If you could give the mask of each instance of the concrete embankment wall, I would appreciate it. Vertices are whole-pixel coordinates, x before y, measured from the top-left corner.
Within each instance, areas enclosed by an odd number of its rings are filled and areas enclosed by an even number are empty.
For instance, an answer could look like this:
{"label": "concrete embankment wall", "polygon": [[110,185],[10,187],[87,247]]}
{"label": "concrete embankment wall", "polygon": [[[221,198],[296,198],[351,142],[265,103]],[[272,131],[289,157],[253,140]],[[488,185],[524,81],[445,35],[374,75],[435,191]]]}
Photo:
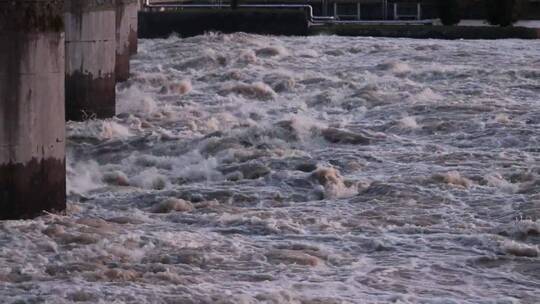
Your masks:
{"label": "concrete embankment wall", "polygon": [[66,42],[66,120],[82,120],[93,117],[100,118],[112,117],[115,113],[115,91],[116,79],[115,74],[116,52],[116,5],[114,0],[67,0],[66,5],[65,20]]}
{"label": "concrete embankment wall", "polygon": [[59,211],[65,209],[65,133],[64,110],[64,57],[63,0],[33,1],[20,0],[16,1],[0,1],[0,220],[7,219],[29,218],[40,214],[44,211]]}
{"label": "concrete embankment wall", "polygon": [[226,9],[219,10],[193,10],[183,12],[177,11],[153,12],[139,12],[139,38],[163,38],[175,33],[183,37],[187,37],[199,35],[212,31],[227,33],[238,32],[244,32],[258,34],[287,35],[307,35],[308,31],[308,22],[306,12],[299,10],[263,10],[241,9],[234,10]]}
{"label": "concrete embankment wall", "polygon": [[440,26],[418,25],[366,25],[344,24],[333,24],[335,25],[314,26],[310,28],[309,35],[328,35],[351,36],[387,37],[396,38],[440,39],[536,39],[540,39],[540,29],[517,27],[499,27],[477,26]]}

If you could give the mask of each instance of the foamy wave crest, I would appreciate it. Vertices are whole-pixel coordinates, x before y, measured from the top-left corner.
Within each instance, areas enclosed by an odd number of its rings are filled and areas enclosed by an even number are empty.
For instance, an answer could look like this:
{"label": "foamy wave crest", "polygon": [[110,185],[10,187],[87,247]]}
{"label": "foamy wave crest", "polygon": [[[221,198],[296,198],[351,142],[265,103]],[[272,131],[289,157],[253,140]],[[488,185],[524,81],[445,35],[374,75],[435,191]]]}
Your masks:
{"label": "foamy wave crest", "polygon": [[312,177],[318,181],[320,185],[322,185],[324,189],[325,197],[330,199],[351,197],[358,194],[358,190],[357,186],[353,184],[347,185],[344,179],[341,175],[339,171],[334,168],[322,167],[312,173]]}
{"label": "foamy wave crest", "polygon": [[240,95],[246,98],[252,99],[265,100],[269,100],[274,99],[277,95],[275,91],[271,87],[266,84],[262,82],[255,82],[251,84],[243,83],[226,85],[221,91],[222,94],[235,94]]}
{"label": "foamy wave crest", "polygon": [[84,194],[90,191],[103,187],[102,179],[103,175],[97,162],[93,161],[79,162],[74,163],[70,161],[67,164],[66,168],[67,174],[67,183],[66,187],[69,194]]}
{"label": "foamy wave crest", "polygon": [[415,118],[416,117],[409,116],[405,116],[399,120],[399,124],[402,128],[409,129],[416,129],[420,128]]}
{"label": "foamy wave crest", "polygon": [[388,62],[377,65],[377,69],[378,68],[382,70],[389,71],[397,75],[401,75],[412,71],[412,69],[410,65],[404,62]]}
{"label": "foamy wave crest", "polygon": [[540,250],[537,245],[531,245],[511,240],[504,240],[501,245],[502,250],[507,253],[515,256],[524,257],[535,257],[539,256]]}
{"label": "foamy wave crest", "polygon": [[67,137],[73,139],[96,139],[100,140],[123,139],[130,137],[132,135],[127,127],[118,123],[115,120],[109,119],[107,120],[90,120],[82,122],[69,122],[67,125]]}
{"label": "foamy wave crest", "polygon": [[270,46],[262,48],[259,49],[255,51],[256,55],[262,57],[287,56],[289,53],[283,46],[279,45],[273,45],[275,46]]}
{"label": "foamy wave crest", "polygon": [[117,113],[123,113],[136,114],[142,116],[148,116],[152,114],[157,111],[158,107],[155,101],[151,95],[142,91],[136,86],[131,86],[125,90],[118,92],[117,97]]}

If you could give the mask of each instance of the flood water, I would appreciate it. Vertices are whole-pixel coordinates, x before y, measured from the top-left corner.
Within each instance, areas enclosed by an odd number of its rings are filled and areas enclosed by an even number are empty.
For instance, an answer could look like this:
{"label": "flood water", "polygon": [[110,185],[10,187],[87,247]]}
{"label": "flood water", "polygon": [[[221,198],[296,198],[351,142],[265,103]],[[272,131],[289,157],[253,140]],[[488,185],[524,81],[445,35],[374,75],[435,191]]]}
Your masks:
{"label": "flood water", "polygon": [[132,79],[118,86],[118,118],[68,124],[68,215],[49,215],[30,221],[0,222],[0,303],[264,303],[319,304],[350,303],[540,303],[540,41],[505,40],[493,41],[455,41],[333,37],[268,37],[238,33],[230,35],[211,34],[185,39],[143,40],[132,62]]}

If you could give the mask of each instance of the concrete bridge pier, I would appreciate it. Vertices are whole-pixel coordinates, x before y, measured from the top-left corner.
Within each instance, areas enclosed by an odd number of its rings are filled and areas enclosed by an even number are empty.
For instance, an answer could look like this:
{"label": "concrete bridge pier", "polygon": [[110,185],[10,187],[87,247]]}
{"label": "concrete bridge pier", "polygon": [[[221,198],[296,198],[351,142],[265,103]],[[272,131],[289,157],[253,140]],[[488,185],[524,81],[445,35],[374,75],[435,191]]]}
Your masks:
{"label": "concrete bridge pier", "polygon": [[[136,26],[137,28],[136,18],[138,11],[138,4],[137,0],[116,0],[116,77],[116,81],[121,82],[125,81],[129,78],[130,68],[130,56],[133,51],[133,44],[135,44],[135,51],[136,49]],[[135,35],[135,40],[133,39],[133,35]],[[135,16],[135,21],[132,17]]]}
{"label": "concrete bridge pier", "polygon": [[130,32],[129,36],[130,54],[133,55],[137,54],[138,50],[138,13],[140,8],[140,4],[135,0],[135,4],[133,5],[129,11],[131,21],[130,22]]}
{"label": "concrete bridge pier", "polygon": [[91,118],[107,118],[115,115],[115,101],[116,95],[115,91],[116,79],[115,74],[116,52],[116,5],[115,0],[65,0],[66,57],[66,119],[79,121]]}
{"label": "concrete bridge pier", "polygon": [[63,10],[64,0],[26,0],[10,1],[0,0],[0,220],[29,218],[40,215],[45,211],[62,211],[66,208],[65,133],[64,110],[64,45]]}

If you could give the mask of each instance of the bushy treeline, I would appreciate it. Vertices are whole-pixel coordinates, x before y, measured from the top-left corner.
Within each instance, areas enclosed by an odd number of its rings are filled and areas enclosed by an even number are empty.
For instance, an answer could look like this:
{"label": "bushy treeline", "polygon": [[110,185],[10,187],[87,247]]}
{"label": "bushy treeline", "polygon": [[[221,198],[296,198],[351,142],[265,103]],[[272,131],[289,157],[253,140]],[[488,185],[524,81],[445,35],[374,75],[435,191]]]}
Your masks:
{"label": "bushy treeline", "polygon": [[487,21],[492,25],[507,26],[511,25],[517,21],[521,12],[522,5],[522,1],[518,0],[484,0],[484,4],[486,16]]}
{"label": "bushy treeline", "polygon": [[440,0],[438,6],[439,16],[443,25],[455,25],[459,23],[461,19],[461,9],[460,4],[458,0]]}
{"label": "bushy treeline", "polygon": [[[523,0],[479,0],[483,2],[486,19],[491,25],[509,26],[518,20],[523,7]],[[444,25],[457,25],[461,20],[463,10],[466,9],[469,0],[438,0],[438,10],[441,21]]]}

